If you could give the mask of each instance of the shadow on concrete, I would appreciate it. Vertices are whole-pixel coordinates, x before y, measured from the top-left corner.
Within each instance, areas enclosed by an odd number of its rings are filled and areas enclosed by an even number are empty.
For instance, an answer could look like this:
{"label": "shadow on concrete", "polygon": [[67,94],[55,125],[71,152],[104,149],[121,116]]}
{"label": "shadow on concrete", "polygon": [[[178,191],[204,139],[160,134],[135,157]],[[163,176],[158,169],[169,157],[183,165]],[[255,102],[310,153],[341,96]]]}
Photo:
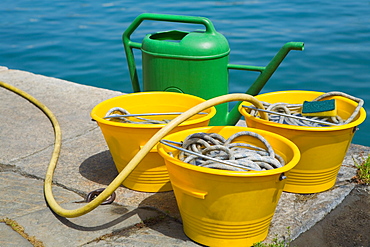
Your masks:
{"label": "shadow on concrete", "polygon": [[104,185],[109,185],[111,182],[118,174],[117,170],[110,153],[109,150],[107,150],[100,153],[94,155],[85,160],[79,167],[79,171],[81,175],[91,181]]}
{"label": "shadow on concrete", "polygon": [[[137,214],[137,209],[130,211],[123,206],[115,205],[109,205],[110,211],[118,217],[114,217],[109,221],[105,218],[93,217],[87,220],[83,218],[69,219],[58,215],[52,211],[51,211],[58,220],[62,223],[70,228],[81,231],[97,231],[107,229],[116,225],[117,225],[133,216],[133,215]],[[89,215],[95,215],[92,213]],[[103,221],[104,223],[99,224]],[[87,215],[85,218],[89,217]]]}
{"label": "shadow on concrete", "polygon": [[[138,207],[142,208],[155,210],[161,214],[158,217],[149,221],[145,220],[145,226],[166,236],[171,238],[186,241],[194,242],[186,236],[183,230],[183,226],[181,220],[181,216],[178,208],[176,199],[172,190],[167,192],[159,192],[152,195],[143,200]],[[140,213],[138,213],[139,217],[144,220],[144,217],[140,216]]]}
{"label": "shadow on concrete", "polygon": [[[139,233],[140,229],[147,228],[164,235],[169,238],[184,241],[193,241],[187,237],[183,231],[181,222],[178,220],[154,208],[146,206],[135,209],[131,211],[120,205],[113,205],[101,206],[99,207],[88,215],[73,219],[62,217],[52,212],[58,220],[60,222],[69,228],[83,232],[106,231],[105,237],[128,238],[130,235],[135,234],[152,235],[156,236],[159,234],[145,231],[144,233]],[[134,225],[126,225],[125,227],[124,221],[129,221],[131,217],[135,216],[136,214],[139,218]],[[108,211],[102,208],[108,208]]]}
{"label": "shadow on concrete", "polygon": [[[171,217],[166,214],[159,212],[159,216],[158,216],[154,218],[144,219],[145,215],[141,216],[140,212],[138,212],[139,217],[144,221],[145,227],[147,227],[156,232],[158,232],[169,238],[185,241],[192,241],[191,239],[186,236],[183,230],[183,226],[181,222],[177,219]],[[146,210],[150,210],[152,208],[145,207]],[[155,210],[158,212],[155,208],[151,210]]]}
{"label": "shadow on concrete", "polygon": [[142,201],[140,202],[139,207],[143,208],[147,207],[154,208],[174,218],[174,219],[181,220],[181,218],[176,199],[172,190],[167,192],[161,192],[155,193],[152,195],[146,198]]}
{"label": "shadow on concrete", "polygon": [[[175,197],[173,191],[169,191],[163,192],[154,193],[140,202],[138,208],[132,211],[121,212],[122,215],[112,220],[103,222],[101,225],[89,226],[75,222],[69,219],[55,215],[61,223],[71,228],[82,231],[94,231],[106,229],[121,223],[136,214],[137,214],[143,223],[143,225],[139,224],[132,227],[115,232],[114,235],[119,236],[127,236],[131,234],[129,233],[138,229],[135,228],[147,227],[170,238],[186,241],[193,241],[184,234],[182,226],[181,218]],[[91,181],[104,185],[109,185],[111,182],[118,174],[117,170],[109,150],[105,150],[90,157],[80,164],[79,171],[82,176]],[[158,213],[158,216],[148,219],[148,215],[146,211],[154,211]]]}

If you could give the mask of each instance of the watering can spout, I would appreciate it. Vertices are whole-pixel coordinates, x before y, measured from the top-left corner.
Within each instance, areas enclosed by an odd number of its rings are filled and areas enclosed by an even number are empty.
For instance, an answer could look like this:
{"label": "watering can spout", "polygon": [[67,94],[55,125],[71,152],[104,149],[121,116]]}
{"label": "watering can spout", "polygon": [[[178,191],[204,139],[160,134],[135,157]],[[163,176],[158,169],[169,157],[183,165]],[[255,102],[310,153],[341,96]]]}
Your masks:
{"label": "watering can spout", "polygon": [[[285,44],[273,58],[266,67],[262,67],[239,65],[235,65],[229,64],[228,67],[230,69],[234,69],[255,71],[259,71],[261,73],[255,81],[245,93],[253,96],[257,95],[262,89],[272,75],[276,70],[280,64],[291,50],[299,50],[304,51],[304,42],[289,42]],[[240,112],[238,110],[238,106],[243,102],[239,102],[239,104],[235,105],[231,111],[227,113],[225,121],[225,125],[234,125],[237,123],[241,116]]]}
{"label": "watering can spout", "polygon": [[283,46],[270,62],[266,67],[262,70],[260,75],[248,90],[246,93],[254,96],[258,94],[272,75],[276,70],[280,64],[291,50],[299,50],[303,51],[304,49],[304,43],[302,42],[288,42]]}

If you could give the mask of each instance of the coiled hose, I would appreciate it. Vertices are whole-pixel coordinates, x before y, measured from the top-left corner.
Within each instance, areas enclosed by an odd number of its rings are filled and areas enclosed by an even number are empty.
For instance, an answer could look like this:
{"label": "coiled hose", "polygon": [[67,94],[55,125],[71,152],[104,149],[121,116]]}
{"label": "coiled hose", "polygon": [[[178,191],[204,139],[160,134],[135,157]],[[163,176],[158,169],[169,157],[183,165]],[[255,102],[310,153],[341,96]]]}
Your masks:
{"label": "coiled hose", "polygon": [[[258,108],[264,109],[262,104],[251,95],[243,94],[232,94],[220,96],[206,101],[193,107],[174,119],[155,134],[132,159],[126,166],[108,186],[107,188],[92,201],[79,208],[70,210],[62,208],[56,201],[53,195],[52,188],[52,181],[54,172],[56,167],[60,152],[62,138],[60,126],[54,114],[42,103],[30,95],[23,91],[4,82],[0,82],[0,86],[13,92],[21,96],[29,101],[41,110],[49,119],[53,125],[55,137],[53,153],[46,173],[44,184],[44,192],[45,198],[49,206],[54,212],[60,216],[68,218],[78,217],[91,211],[100,205],[104,201],[118,188],[131,172],[135,169],[138,164],[153,147],[166,135],[177,126],[189,118],[202,111],[213,106],[224,103],[234,101],[248,101]],[[265,113],[261,112],[261,117],[266,120],[268,119]]]}

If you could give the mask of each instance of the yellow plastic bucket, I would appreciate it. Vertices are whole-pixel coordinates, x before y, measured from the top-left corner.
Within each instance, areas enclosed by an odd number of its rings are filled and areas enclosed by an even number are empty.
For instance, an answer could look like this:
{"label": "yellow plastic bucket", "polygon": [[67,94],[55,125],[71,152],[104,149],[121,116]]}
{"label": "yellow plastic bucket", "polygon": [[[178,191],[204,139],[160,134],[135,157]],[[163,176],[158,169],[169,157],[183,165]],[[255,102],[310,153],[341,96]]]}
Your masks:
{"label": "yellow plastic bucket", "polygon": [[[360,112],[356,118],[351,123],[339,126],[323,127],[314,127],[296,126],[276,123],[251,116],[248,112],[247,108],[243,108],[242,105],[250,105],[250,103],[245,102],[239,106],[239,110],[245,118],[248,127],[261,129],[276,133],[285,137],[294,142],[300,150],[301,154],[300,162],[293,169],[286,174],[288,178],[285,186],[284,191],[298,193],[315,193],[327,190],[334,186],[339,170],[358,125],[362,123],[366,117],[366,112],[362,107]],[[296,104],[301,104],[304,100],[308,101],[312,100],[325,93],[312,91],[279,91],[255,96],[258,100],[270,103],[276,103],[280,102]],[[336,99],[338,115],[346,120],[353,112],[357,105],[357,103],[344,97],[336,96],[325,98],[328,99]]]}
{"label": "yellow plastic bucket", "polygon": [[[281,176],[295,166],[299,160],[300,156],[299,150],[294,143],[279,135],[262,130],[233,126],[211,126],[186,130],[170,134],[162,139],[181,142],[189,135],[198,132],[217,133],[227,138],[240,131],[252,131],[261,135],[270,143],[272,147],[286,162],[285,166],[273,170],[250,172],[240,172],[214,169],[197,166],[185,163],[170,155],[169,151],[176,156],[177,150],[162,144],[158,145],[159,154],[164,158],[169,174],[182,219],[184,232],[191,239],[201,244],[209,246],[249,246],[266,238],[271,220],[273,216],[285,183]],[[238,142],[245,142],[264,147],[257,139],[244,136],[238,138]]]}
{"label": "yellow plastic bucket", "polygon": [[[125,109],[132,114],[147,113],[184,112],[188,109],[205,101],[205,100],[195,96],[185,94],[169,92],[143,92],[137,93],[127,94],[109,99],[96,105],[91,112],[91,117],[96,120],[103,134],[115,164],[118,172],[122,171],[127,164],[155,133],[166,124],[146,124],[124,123],[110,121],[104,118],[107,112],[114,107],[120,107]],[[163,158],[157,153],[157,147],[154,147],[145,157],[125,180],[122,184],[126,187],[134,190],[146,192],[153,192],[168,191],[172,190],[167,170]],[[203,111],[209,114],[200,114],[192,117],[175,128],[171,133],[181,130],[198,127],[207,126],[211,118],[215,115],[216,111],[214,107]],[[176,115],[170,116],[156,116],[144,117],[157,120],[168,119],[174,119]]]}

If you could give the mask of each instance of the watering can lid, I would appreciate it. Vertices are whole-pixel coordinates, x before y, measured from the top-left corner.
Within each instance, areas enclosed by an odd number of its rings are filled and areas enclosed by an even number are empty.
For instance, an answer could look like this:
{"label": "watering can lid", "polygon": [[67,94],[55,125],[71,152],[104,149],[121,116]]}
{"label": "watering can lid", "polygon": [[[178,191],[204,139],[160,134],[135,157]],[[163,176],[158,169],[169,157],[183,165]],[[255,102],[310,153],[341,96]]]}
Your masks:
{"label": "watering can lid", "polygon": [[217,32],[211,34],[200,31],[186,32],[174,30],[170,31],[160,32],[146,35],[142,43],[142,47],[141,48],[143,52],[158,56],[177,57],[189,57],[212,58],[225,56],[229,54],[230,50],[227,39],[221,34]]}

